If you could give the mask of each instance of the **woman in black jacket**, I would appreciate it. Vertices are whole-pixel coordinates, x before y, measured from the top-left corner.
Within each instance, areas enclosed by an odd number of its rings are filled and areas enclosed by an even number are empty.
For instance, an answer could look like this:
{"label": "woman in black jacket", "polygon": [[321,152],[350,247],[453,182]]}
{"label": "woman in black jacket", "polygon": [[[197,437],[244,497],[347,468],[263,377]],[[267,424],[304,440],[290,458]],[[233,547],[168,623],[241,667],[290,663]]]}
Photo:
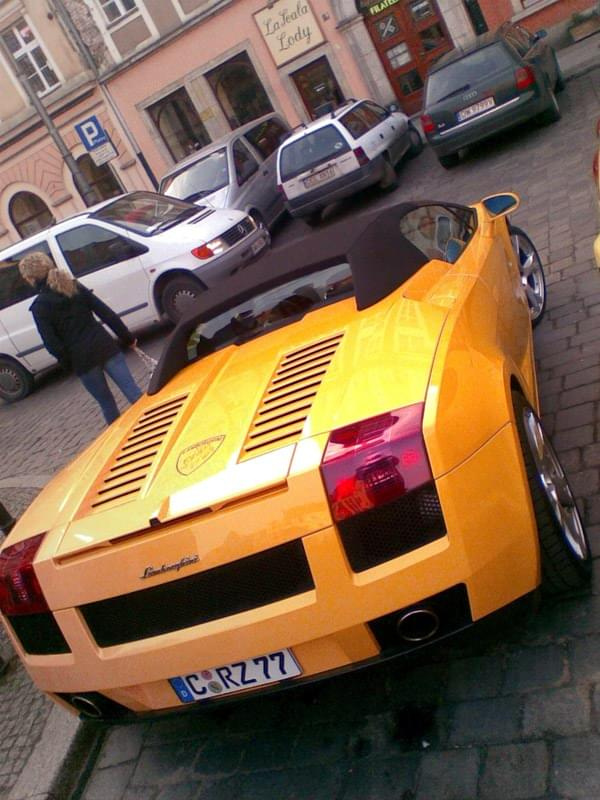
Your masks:
{"label": "woman in black jacket", "polygon": [[130,372],[118,343],[97,319],[94,315],[111,328],[123,346],[133,347],[137,342],[117,314],[91,292],[64,272],[59,271],[49,257],[41,251],[27,254],[19,263],[19,269],[24,280],[37,289],[38,294],[30,308],[42,339],[47,349],[66,370],[72,369],[99,404],[107,424],[115,420],[120,413],[106,379],[105,372],[110,376],[131,403],[135,402],[142,394]]}

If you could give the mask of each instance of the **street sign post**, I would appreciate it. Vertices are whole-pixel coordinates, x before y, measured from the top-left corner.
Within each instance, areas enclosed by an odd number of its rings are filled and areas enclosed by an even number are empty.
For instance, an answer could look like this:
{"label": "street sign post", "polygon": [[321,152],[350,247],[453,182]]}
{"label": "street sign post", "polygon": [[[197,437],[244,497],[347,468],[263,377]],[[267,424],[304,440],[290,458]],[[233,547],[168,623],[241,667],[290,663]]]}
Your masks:
{"label": "street sign post", "polygon": [[117,151],[112,143],[108,134],[96,116],[92,116],[74,126],[80,139],[96,165],[99,166],[117,156]]}

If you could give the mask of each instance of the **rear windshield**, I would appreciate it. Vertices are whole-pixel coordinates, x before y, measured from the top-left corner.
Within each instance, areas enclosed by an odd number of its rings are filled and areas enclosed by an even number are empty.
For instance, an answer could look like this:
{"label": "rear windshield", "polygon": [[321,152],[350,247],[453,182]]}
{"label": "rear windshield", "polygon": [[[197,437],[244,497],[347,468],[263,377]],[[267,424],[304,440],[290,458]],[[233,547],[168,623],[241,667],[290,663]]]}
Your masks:
{"label": "rear windshield", "polygon": [[200,208],[192,204],[151,192],[136,192],[120,198],[106,205],[90,216],[110,223],[145,236],[151,236],[163,231],[201,212]]}
{"label": "rear windshield", "polygon": [[212,319],[197,326],[187,342],[187,360],[193,361],[229,345],[238,344],[294,322],[314,310],[354,295],[354,284],[349,264],[342,263],[287,282],[232,306]]}
{"label": "rear windshield", "polygon": [[228,185],[229,181],[229,175],[226,149],[223,148],[208,155],[191,164],[183,170],[173,175],[168,176],[161,181],[160,191],[172,197],[193,202]]}
{"label": "rear windshield", "polygon": [[448,97],[476,86],[480,86],[482,82],[493,82],[494,76],[508,68],[512,70],[515,66],[510,54],[500,41],[473,52],[457,61],[451,63],[430,74],[427,84],[425,105],[428,106],[441,101]]}
{"label": "rear windshield", "polygon": [[281,181],[285,181],[331,158],[342,154],[350,150],[350,146],[337,128],[331,124],[306,134],[282,148],[280,160]]}

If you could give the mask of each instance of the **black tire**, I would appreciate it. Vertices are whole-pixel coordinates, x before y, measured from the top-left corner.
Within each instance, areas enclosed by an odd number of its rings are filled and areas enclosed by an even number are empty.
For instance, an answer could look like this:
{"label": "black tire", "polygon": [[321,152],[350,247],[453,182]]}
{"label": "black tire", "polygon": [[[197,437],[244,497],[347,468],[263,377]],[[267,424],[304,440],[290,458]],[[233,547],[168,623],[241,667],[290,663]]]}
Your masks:
{"label": "black tire", "polygon": [[584,588],[590,580],[592,569],[591,553],[586,533],[571,489],[549,438],[544,432],[539,419],[521,393],[515,391],[512,396],[514,413],[538,531],[542,576],[542,589],[548,596]]}
{"label": "black tire", "polygon": [[539,117],[541,124],[548,125],[556,122],[560,120],[562,115],[554,90],[548,86],[548,91],[550,98],[550,103],[548,107]]}
{"label": "black tire", "polygon": [[383,173],[378,187],[383,191],[392,191],[398,187],[398,178],[393,166],[387,156],[383,156]]}
{"label": "black tire", "polygon": [[439,163],[446,169],[451,169],[459,164],[459,153],[453,153],[443,156],[438,156]]}
{"label": "black tire", "polygon": [[420,134],[416,127],[411,123],[409,123],[409,136],[411,144],[407,153],[408,158],[413,158],[421,153],[424,147],[424,143]]}
{"label": "black tire", "polygon": [[541,259],[535,246],[528,235],[521,228],[509,224],[509,233],[518,260],[518,264],[521,274],[521,280],[526,293],[533,327],[539,324],[545,312],[547,294],[545,276]]}
{"label": "black tire", "polygon": [[303,217],[304,222],[311,227],[315,227],[319,225],[321,221],[322,214],[321,210],[320,210]]}
{"label": "black tire", "polygon": [[183,276],[177,276],[170,279],[162,289],[161,296],[161,302],[163,310],[171,322],[176,324],[186,312],[194,306],[196,300],[205,289],[200,282],[191,277]]}
{"label": "black tire", "polygon": [[30,372],[17,362],[9,358],[0,357],[0,398],[9,403],[14,403],[24,398],[32,391],[34,384],[34,379]]}

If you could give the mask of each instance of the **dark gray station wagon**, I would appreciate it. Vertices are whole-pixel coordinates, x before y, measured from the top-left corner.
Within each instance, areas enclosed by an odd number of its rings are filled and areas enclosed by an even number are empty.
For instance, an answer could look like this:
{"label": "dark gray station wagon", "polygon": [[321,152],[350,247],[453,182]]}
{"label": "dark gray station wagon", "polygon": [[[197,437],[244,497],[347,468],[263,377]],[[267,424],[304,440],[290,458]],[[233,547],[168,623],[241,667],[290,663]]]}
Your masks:
{"label": "dark gray station wagon", "polygon": [[554,50],[544,40],[545,30],[532,35],[523,28],[507,23],[494,32],[481,35],[464,47],[455,49],[444,55],[431,67],[426,84],[423,114],[421,118],[424,134],[444,167],[449,168],[458,163],[460,149],[508,128],[535,118],[547,123],[557,121],[561,115],[555,94],[565,86]]}

